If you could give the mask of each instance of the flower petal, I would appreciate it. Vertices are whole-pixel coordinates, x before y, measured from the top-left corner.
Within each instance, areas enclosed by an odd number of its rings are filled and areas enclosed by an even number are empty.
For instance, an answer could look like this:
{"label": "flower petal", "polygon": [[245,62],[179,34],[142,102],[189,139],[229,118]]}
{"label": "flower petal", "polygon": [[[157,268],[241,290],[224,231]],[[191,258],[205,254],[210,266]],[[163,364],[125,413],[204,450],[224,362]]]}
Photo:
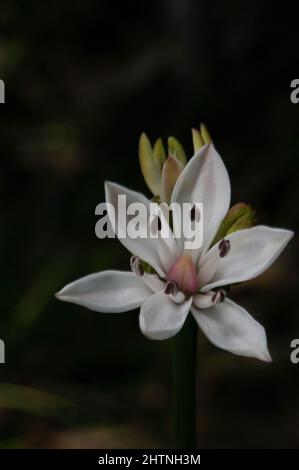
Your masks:
{"label": "flower petal", "polygon": [[216,287],[226,285],[251,279],[257,276],[266,270],[276,259],[280,254],[293,235],[292,231],[287,230],[270,228],[265,226],[258,226],[251,228],[242,230],[232,233],[224,238],[230,241],[230,249],[226,256],[220,257],[219,252],[218,244],[212,247],[204,257],[202,263],[212,262],[214,258],[216,269],[214,275],[206,286],[201,291],[206,292]]}
{"label": "flower petal", "polygon": [[[173,260],[177,255],[177,246],[171,230],[169,228],[169,238],[153,238],[148,236],[144,237],[130,238],[128,235],[119,237],[121,233],[127,235],[127,226],[129,219],[127,212],[128,206],[134,203],[138,203],[143,205],[147,213],[147,217],[139,227],[145,234],[149,234],[148,222],[150,221],[150,201],[141,194],[111,182],[105,182],[106,203],[110,203],[114,207],[115,213],[115,232],[122,244],[133,254],[150,264],[161,277],[170,269]],[[124,213],[118,213],[118,196],[126,196],[126,205],[124,209]],[[108,214],[113,223],[113,213],[108,209]]]}
{"label": "flower petal", "polygon": [[145,283],[132,272],[110,271],[105,271],[97,273],[91,274],[81,278],[65,286],[56,296],[60,300],[81,305],[95,311],[99,311],[105,313],[114,313],[132,310],[139,307],[152,293]]}
{"label": "flower petal", "polygon": [[142,277],[142,279],[145,283],[151,290],[152,292],[156,292],[163,289],[165,284],[156,274],[150,274],[145,272]]}
{"label": "flower petal", "polygon": [[267,346],[267,341],[264,327],[260,324],[244,309],[227,298],[225,301],[205,310],[199,310],[192,306],[191,311],[199,326],[212,343],[218,347],[228,351],[234,354],[250,357],[254,357],[267,362],[271,362],[271,358]]}
{"label": "flower petal", "polygon": [[208,144],[201,148],[192,158],[188,163],[178,178],[173,191],[171,202],[175,202],[182,203],[186,202],[191,203],[203,203],[203,244],[199,252],[201,252],[210,245],[219,227],[229,208],[230,202],[230,183],[227,171],[222,160],[212,144]]}
{"label": "flower petal", "polygon": [[162,340],[170,338],[180,331],[187,317],[192,301],[192,297],[187,301],[180,304],[174,303],[169,296],[162,291],[160,291],[151,296],[142,306],[139,317],[139,322],[140,328],[144,335],[151,339],[158,340]]}

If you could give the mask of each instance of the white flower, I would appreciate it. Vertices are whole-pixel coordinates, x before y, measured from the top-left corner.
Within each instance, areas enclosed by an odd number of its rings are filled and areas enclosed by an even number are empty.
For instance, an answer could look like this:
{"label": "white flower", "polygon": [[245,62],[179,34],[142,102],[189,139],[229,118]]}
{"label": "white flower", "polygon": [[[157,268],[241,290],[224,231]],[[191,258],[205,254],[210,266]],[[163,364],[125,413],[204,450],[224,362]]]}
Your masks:
{"label": "white flower", "polygon": [[[120,238],[123,245],[134,255],[131,261],[133,272],[106,271],[89,275],[67,285],[57,295],[58,299],[81,305],[96,311],[113,313],[127,311],[140,307],[139,324],[142,331],[148,338],[158,340],[170,338],[180,331],[190,310],[200,328],[213,344],[234,354],[257,358],[264,361],[271,361],[264,328],[244,309],[227,298],[225,291],[222,287],[254,278],[267,269],[277,258],[293,235],[291,231],[260,226],[238,231],[227,236],[214,246],[210,247],[216,233],[230,206],[230,182],[225,166],[211,143],[199,150],[189,162],[177,180],[172,195],[171,202],[204,203],[203,246],[197,250],[184,250],[184,239],[176,239],[172,236],[168,239],[156,238]],[[120,194],[127,196],[127,204],[134,202],[141,202],[149,208],[149,202],[143,195],[112,183],[106,183],[106,201],[117,207],[117,199]],[[152,265],[157,274],[144,273],[140,259]],[[177,214],[173,213],[173,225]]]}

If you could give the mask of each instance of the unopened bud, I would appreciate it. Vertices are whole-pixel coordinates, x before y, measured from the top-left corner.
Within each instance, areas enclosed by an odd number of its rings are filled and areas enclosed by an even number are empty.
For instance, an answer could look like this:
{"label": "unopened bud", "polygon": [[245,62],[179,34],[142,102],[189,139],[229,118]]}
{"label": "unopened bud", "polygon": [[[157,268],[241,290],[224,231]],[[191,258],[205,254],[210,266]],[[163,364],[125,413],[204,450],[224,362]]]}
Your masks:
{"label": "unopened bud", "polygon": [[[161,167],[154,158],[154,154],[149,140],[145,133],[140,136],[139,145],[139,159],[142,173],[145,181],[148,187],[154,196],[161,195],[161,185],[162,181],[161,176]],[[158,160],[158,154],[158,150],[156,150],[156,157]]]}
{"label": "unopened bud", "polygon": [[202,123],[200,125],[200,130],[202,138],[204,142],[204,144],[208,144],[212,142],[211,136],[210,135],[208,131],[206,126]]}
{"label": "unopened bud", "polygon": [[184,167],[187,163],[187,159],[185,151],[183,147],[179,141],[175,138],[175,137],[171,136],[168,139],[168,152],[169,156],[170,156],[181,162]]}
{"label": "unopened bud", "polygon": [[201,134],[199,130],[193,128],[192,131],[192,138],[193,142],[194,152],[195,153],[199,150],[204,146],[204,142],[202,138]]}
{"label": "unopened bud", "polygon": [[212,142],[212,140],[208,131],[205,125],[201,123],[200,126],[200,130],[196,129],[192,129],[192,138],[193,142],[194,152],[195,153],[203,147],[203,146]]}
{"label": "unopened bud", "polygon": [[228,234],[230,234],[239,230],[250,228],[254,225],[255,218],[250,215],[246,214],[243,216],[234,223],[230,228],[227,233]]}
{"label": "unopened bud", "polygon": [[169,156],[166,161],[163,167],[162,172],[162,193],[163,201],[169,203],[170,201],[174,186],[180,174],[183,169],[183,164],[172,156]]}
{"label": "unopened bud", "polygon": [[227,235],[241,229],[248,228],[252,227],[254,224],[256,211],[248,204],[243,203],[239,203],[230,208],[230,209],[222,222],[213,242],[213,245],[223,238]]}
{"label": "unopened bud", "polygon": [[163,143],[161,138],[160,138],[156,140],[156,141],[153,148],[153,157],[155,162],[157,166],[160,170],[161,171],[166,159],[166,153],[164,148]]}

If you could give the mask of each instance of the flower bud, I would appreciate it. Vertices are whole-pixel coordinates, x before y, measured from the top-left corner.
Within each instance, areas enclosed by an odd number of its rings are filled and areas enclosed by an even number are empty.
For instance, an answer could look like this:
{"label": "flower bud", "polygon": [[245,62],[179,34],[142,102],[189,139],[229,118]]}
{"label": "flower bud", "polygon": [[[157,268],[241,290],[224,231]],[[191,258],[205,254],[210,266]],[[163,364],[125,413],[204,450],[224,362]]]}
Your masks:
{"label": "flower bud", "polygon": [[154,153],[150,142],[148,138],[145,133],[142,133],[140,137],[139,144],[139,159],[142,173],[145,181],[148,187],[154,196],[161,196],[161,185],[162,181],[161,176],[161,168],[162,162],[160,165],[158,162],[162,157],[161,149],[160,144],[156,143],[156,147],[155,158],[154,157]]}
{"label": "flower bud", "polygon": [[223,238],[227,235],[236,231],[251,227],[254,225],[256,212],[249,204],[243,203],[238,203],[229,209],[227,214],[222,222],[213,242],[213,245]]}
{"label": "flower bud", "polygon": [[206,127],[202,122],[200,125],[200,130],[202,138],[203,138],[204,144],[207,144],[212,143],[212,140],[210,135]]}
{"label": "flower bud", "polygon": [[[230,228],[227,232],[227,234],[229,234],[239,230],[250,228],[254,225],[255,221],[255,217],[250,214],[245,214],[245,215],[239,218]],[[253,211],[253,214],[255,214],[255,211]]]}
{"label": "flower bud", "polygon": [[200,126],[200,130],[196,129],[192,129],[192,138],[193,142],[194,152],[195,153],[202,147],[207,144],[212,142],[212,140],[208,131],[205,125],[201,123]]}
{"label": "flower bud", "polygon": [[162,140],[161,138],[160,138],[156,140],[156,141],[153,148],[153,158],[156,164],[160,170],[161,172],[164,162],[165,164],[166,159],[166,155]]}
{"label": "flower bud", "polygon": [[172,156],[170,155],[163,166],[162,173],[162,200],[168,203],[170,202],[171,196],[177,179],[184,167],[182,163]]}
{"label": "flower bud", "polygon": [[187,162],[186,154],[183,147],[175,137],[169,137],[168,142],[168,158],[166,158],[166,154],[161,138],[157,139],[153,147],[145,133],[140,136],[139,145],[139,159],[142,172],[145,182],[152,193],[156,202],[170,202],[172,192],[177,179]]}
{"label": "flower bud", "polygon": [[175,137],[171,136],[168,139],[168,152],[169,156],[170,156],[181,162],[183,166],[185,166],[187,162],[186,154],[183,147],[180,143]]}
{"label": "flower bud", "polygon": [[204,146],[204,142],[202,138],[201,134],[199,130],[193,128],[192,131],[192,138],[193,142],[194,152],[195,153],[202,147]]}

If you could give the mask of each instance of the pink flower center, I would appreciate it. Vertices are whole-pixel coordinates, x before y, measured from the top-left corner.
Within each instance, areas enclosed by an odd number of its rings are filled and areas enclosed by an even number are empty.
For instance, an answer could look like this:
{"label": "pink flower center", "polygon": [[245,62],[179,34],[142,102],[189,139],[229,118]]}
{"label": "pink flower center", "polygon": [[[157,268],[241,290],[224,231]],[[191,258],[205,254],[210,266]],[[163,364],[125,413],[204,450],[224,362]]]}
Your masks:
{"label": "pink flower center", "polygon": [[172,267],[168,273],[166,277],[166,281],[172,281],[176,283],[180,291],[181,291],[188,295],[191,295],[197,292],[198,288],[198,279],[192,259],[186,255],[182,255],[176,262]]}

